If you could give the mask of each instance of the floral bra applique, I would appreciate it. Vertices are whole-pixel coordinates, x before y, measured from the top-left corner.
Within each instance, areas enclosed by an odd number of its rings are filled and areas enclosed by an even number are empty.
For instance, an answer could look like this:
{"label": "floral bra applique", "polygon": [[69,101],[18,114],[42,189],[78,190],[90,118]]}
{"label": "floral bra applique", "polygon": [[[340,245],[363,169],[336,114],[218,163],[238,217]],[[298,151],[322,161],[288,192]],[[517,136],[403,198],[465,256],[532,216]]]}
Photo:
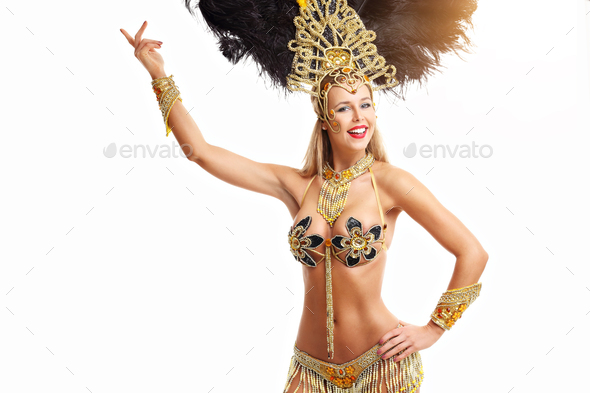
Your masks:
{"label": "floral bra applique", "polygon": [[[380,239],[382,233],[384,234],[381,225],[375,225],[369,229],[366,233],[363,234],[362,225],[358,220],[351,216],[347,221],[346,226],[350,237],[338,235],[326,241],[326,246],[332,247],[333,251],[332,255],[338,260],[348,267],[360,266],[368,263],[374,260],[383,248],[386,249],[384,242],[384,237]],[[303,236],[311,223],[311,216],[307,216],[296,224],[295,228],[290,229],[289,234],[289,241],[291,248],[291,252],[298,261],[310,267],[315,267],[324,260],[326,255],[314,250],[324,242],[324,238],[321,235],[315,234]],[[309,252],[314,252],[322,257],[317,263],[311,256]],[[382,243],[382,247],[378,252],[372,243]],[[348,251],[344,260],[337,255]],[[361,263],[361,256],[366,261]]]}

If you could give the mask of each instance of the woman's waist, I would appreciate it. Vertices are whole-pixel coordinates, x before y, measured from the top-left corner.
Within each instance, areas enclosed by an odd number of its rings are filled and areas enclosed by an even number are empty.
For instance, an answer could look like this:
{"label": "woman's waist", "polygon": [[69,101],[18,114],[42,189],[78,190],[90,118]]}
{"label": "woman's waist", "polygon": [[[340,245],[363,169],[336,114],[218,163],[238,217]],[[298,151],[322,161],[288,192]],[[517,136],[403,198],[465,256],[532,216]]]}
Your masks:
{"label": "woman's waist", "polygon": [[384,307],[377,312],[365,313],[363,317],[346,312],[334,320],[334,359],[327,359],[326,313],[307,315],[304,311],[300,324],[296,340],[296,344],[299,349],[321,360],[339,363],[343,363],[351,360],[373,347],[385,333],[397,327],[399,323],[399,319]]}
{"label": "woman's waist", "polygon": [[[334,329],[345,335],[349,332],[353,333],[368,334],[375,331],[380,331],[393,324],[397,324],[398,318],[384,306],[378,307],[374,307],[370,309],[356,309],[352,307],[339,307],[334,306]],[[323,335],[325,339],[325,331],[327,320],[326,309],[318,310],[314,312],[306,306],[304,306],[299,330],[304,332],[315,333],[319,336]],[[323,328],[323,330],[318,330],[318,328]]]}
{"label": "woman's waist", "polygon": [[[351,292],[333,293],[332,298],[332,305],[334,321],[351,322],[360,319],[376,320],[385,315],[393,315],[387,308],[381,296],[381,292],[365,292],[360,295],[356,292],[350,291]],[[303,312],[302,317],[312,318],[318,314],[326,315],[327,305],[326,295],[320,291],[313,293],[316,289],[314,288],[308,292],[303,303]]]}

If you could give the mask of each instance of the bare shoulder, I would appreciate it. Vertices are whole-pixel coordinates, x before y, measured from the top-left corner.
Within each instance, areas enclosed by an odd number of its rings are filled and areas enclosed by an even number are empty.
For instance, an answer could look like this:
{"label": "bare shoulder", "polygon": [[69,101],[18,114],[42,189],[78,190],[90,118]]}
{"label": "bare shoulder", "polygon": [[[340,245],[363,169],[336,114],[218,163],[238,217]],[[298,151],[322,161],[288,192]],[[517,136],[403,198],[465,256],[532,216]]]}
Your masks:
{"label": "bare shoulder", "polygon": [[400,167],[384,162],[377,162],[374,169],[377,182],[381,191],[384,194],[383,198],[388,201],[388,205],[392,207],[398,207],[403,210],[406,210],[407,196],[414,188],[418,187],[420,188],[425,187],[417,178],[408,171]]}
{"label": "bare shoulder", "polygon": [[297,187],[297,186],[310,180],[312,176],[304,177],[299,174],[299,169],[283,165],[273,164],[275,172],[279,177],[283,184],[289,188]]}
{"label": "bare shoulder", "polygon": [[389,190],[398,192],[403,190],[408,191],[406,187],[418,180],[408,171],[400,167],[384,162],[379,162],[374,171],[381,187]]}
{"label": "bare shoulder", "polygon": [[413,175],[409,172],[400,167],[392,165],[392,164],[380,161],[375,162],[378,165],[374,165],[374,171],[377,176],[385,181],[392,183],[395,183],[395,180],[403,180],[408,177],[413,177]]}

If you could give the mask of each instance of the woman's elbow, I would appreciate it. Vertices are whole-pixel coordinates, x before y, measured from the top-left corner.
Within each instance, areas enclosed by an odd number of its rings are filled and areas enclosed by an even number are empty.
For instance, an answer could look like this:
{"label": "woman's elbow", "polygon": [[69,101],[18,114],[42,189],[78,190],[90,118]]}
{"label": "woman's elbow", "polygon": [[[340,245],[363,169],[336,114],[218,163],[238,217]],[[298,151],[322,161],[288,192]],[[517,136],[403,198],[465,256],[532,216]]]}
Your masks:
{"label": "woman's elbow", "polygon": [[478,262],[484,266],[486,265],[489,257],[488,253],[482,247],[478,247],[474,252],[475,258]]}
{"label": "woman's elbow", "polygon": [[479,250],[475,258],[475,260],[477,263],[479,268],[482,273],[485,269],[489,257],[487,252],[482,248],[483,249]]}
{"label": "woman's elbow", "polygon": [[479,264],[485,267],[489,257],[488,253],[479,245],[475,245],[462,250],[464,251],[455,256],[458,258],[462,257],[466,259]]}
{"label": "woman's elbow", "polygon": [[485,265],[486,262],[487,263],[489,256],[485,249],[481,248],[479,252],[479,256]]}

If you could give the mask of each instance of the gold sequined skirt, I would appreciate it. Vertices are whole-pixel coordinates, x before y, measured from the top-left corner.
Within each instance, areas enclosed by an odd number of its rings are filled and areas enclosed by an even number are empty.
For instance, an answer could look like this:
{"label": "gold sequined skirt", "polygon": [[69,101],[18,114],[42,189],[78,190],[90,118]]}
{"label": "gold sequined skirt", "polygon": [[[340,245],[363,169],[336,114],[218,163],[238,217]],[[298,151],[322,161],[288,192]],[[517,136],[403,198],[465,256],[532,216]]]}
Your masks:
{"label": "gold sequined skirt", "polygon": [[341,364],[327,362],[317,359],[298,349],[295,342],[294,349],[294,354],[291,359],[286,386],[283,393],[287,393],[297,374],[299,374],[298,384],[293,393],[386,393],[412,393],[416,391],[423,381],[424,375],[421,357],[419,352],[415,352],[400,361],[394,362],[393,356],[383,360],[376,352],[383,344],[377,344],[367,351],[351,361]]}

